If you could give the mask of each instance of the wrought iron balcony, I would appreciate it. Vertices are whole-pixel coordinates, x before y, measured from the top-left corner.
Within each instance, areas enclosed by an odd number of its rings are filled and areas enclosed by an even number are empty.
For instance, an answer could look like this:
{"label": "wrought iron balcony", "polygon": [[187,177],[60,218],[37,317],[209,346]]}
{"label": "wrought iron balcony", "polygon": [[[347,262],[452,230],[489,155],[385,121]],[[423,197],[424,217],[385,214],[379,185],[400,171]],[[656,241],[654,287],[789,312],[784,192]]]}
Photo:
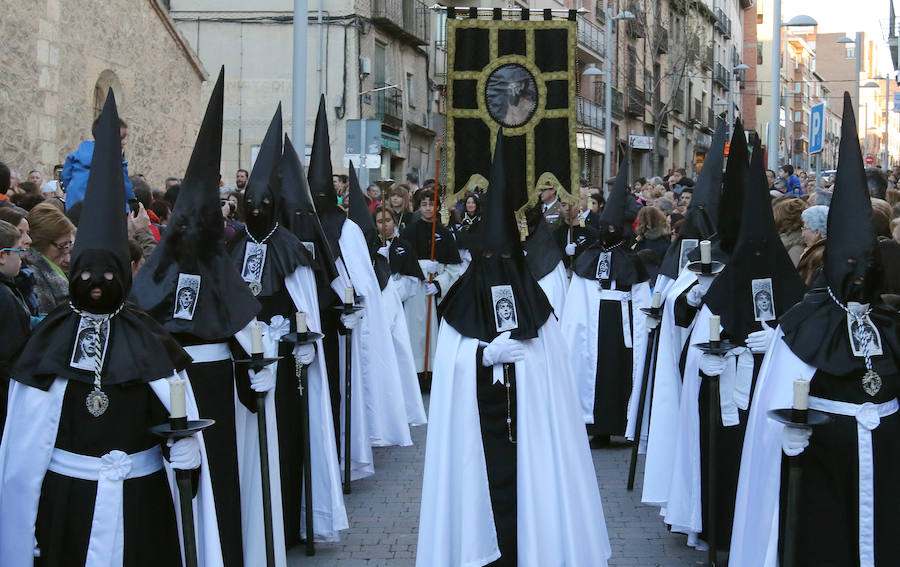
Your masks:
{"label": "wrought iron balcony", "polygon": [[578,33],[578,41],[581,46],[593,52],[599,57],[605,52],[604,41],[604,29],[580,14],[577,19]]}
{"label": "wrought iron balcony", "polygon": [[372,0],[372,20],[376,25],[380,25],[392,31],[399,36],[417,45],[427,45],[429,40],[429,30],[430,12],[425,3],[420,0]]}
{"label": "wrought iron balcony", "polygon": [[645,92],[635,87],[628,87],[627,113],[636,116],[643,116],[645,108]]}
{"label": "wrought iron balcony", "polygon": [[[375,103],[376,117],[387,125],[396,128],[401,128],[403,121],[403,92],[399,87],[375,92]],[[380,84],[376,84],[376,89],[387,85]]]}
{"label": "wrought iron balcony", "polygon": [[728,75],[728,71],[721,63],[716,63],[713,71],[713,80],[726,90],[730,90],[730,83]]}
{"label": "wrought iron balcony", "polygon": [[683,89],[678,89],[675,93],[671,106],[673,111],[679,114],[683,114],[685,106],[685,98]]}
{"label": "wrought iron balcony", "polygon": [[655,29],[656,37],[656,48],[658,53],[668,53],[668,33],[666,29],[659,25],[657,25]]}
{"label": "wrought iron balcony", "polygon": [[611,89],[612,95],[612,100],[611,113],[615,118],[621,119],[625,117],[624,104],[624,93],[614,88]]}
{"label": "wrought iron balcony", "polygon": [[732,29],[731,28],[732,24],[730,19],[721,8],[714,8],[715,19],[714,26],[725,38],[730,38]]}
{"label": "wrought iron balcony", "polygon": [[602,131],[604,127],[604,108],[601,106],[581,96],[576,96],[576,108],[577,124],[582,127],[592,129],[598,131]]}

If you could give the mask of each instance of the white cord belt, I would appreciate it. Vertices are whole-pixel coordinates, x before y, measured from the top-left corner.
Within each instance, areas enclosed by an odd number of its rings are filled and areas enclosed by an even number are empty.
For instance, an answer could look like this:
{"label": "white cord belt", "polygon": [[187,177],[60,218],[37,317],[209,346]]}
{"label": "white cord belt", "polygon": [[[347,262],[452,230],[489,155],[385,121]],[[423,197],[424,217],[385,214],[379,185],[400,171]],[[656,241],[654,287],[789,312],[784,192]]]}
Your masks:
{"label": "white cord belt", "polygon": [[632,334],[630,312],[630,302],[632,297],[630,291],[625,291],[599,288],[599,296],[601,301],[613,301],[620,302],[622,314],[623,334],[624,346],[627,348],[632,348]]}
{"label": "white cord belt", "polygon": [[194,363],[202,363],[222,361],[231,359],[231,351],[226,343],[213,343],[211,344],[203,344],[184,346],[183,348],[193,360]]}

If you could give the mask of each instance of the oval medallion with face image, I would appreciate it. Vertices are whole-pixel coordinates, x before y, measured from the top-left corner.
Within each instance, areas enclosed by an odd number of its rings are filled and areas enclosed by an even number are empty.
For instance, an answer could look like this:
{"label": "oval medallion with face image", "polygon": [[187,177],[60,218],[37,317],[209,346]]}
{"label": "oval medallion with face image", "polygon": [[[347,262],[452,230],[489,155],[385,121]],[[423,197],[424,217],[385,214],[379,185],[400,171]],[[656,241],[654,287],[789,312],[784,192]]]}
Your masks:
{"label": "oval medallion with face image", "polygon": [[538,96],[536,79],[525,67],[519,64],[507,64],[499,67],[492,72],[487,79],[485,90],[485,100],[487,109],[492,118],[506,128],[514,128],[522,126],[530,120],[536,111]]}

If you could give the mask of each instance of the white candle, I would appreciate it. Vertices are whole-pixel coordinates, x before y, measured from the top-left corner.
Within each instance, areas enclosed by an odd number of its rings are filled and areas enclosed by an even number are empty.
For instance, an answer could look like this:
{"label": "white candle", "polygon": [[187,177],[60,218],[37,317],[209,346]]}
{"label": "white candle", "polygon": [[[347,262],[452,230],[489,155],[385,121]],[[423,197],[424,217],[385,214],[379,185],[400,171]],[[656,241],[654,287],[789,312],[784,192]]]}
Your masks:
{"label": "white candle", "polygon": [[263,354],[262,332],[262,328],[258,323],[254,322],[251,325],[251,354]]}
{"label": "white candle", "polygon": [[354,289],[351,285],[345,288],[345,292],[344,303],[347,305],[352,305],[354,302]]}
{"label": "white candle", "polygon": [[793,385],[793,409],[800,410],[808,410],[809,386],[809,381],[801,379],[795,379]]}
{"label": "white candle", "polygon": [[710,342],[716,342],[720,341],[720,317],[717,315],[711,315],[709,319],[709,338]]}
{"label": "white candle", "polygon": [[306,319],[306,312],[299,312],[296,314],[297,332],[300,333],[305,333],[308,331]]}
{"label": "white candle", "polygon": [[702,240],[699,245],[700,249],[701,263],[704,264],[711,264],[711,243],[707,240]]}
{"label": "white candle", "polygon": [[186,387],[185,380],[180,378],[169,379],[170,403],[170,418],[182,418],[186,417],[186,394],[185,396]]}
{"label": "white candle", "polygon": [[652,298],[652,308],[656,309],[660,307],[661,303],[661,292],[657,290],[658,291],[654,291]]}

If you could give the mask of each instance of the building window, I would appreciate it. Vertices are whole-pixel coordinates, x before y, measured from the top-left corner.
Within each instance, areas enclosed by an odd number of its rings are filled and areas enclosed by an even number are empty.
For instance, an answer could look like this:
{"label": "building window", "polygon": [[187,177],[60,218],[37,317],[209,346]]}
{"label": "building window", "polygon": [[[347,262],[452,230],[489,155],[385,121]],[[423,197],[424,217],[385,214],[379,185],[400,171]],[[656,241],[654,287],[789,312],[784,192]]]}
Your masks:
{"label": "building window", "polygon": [[416,106],[415,79],[415,75],[411,73],[407,73],[406,77],[407,99],[408,107],[414,109]]}
{"label": "building window", "polygon": [[763,46],[762,42],[757,42],[756,46],[757,58],[756,56],[757,61],[757,65],[762,65],[763,63]]}
{"label": "building window", "polygon": [[109,90],[113,89],[116,98],[117,106],[123,108],[123,97],[124,93],[116,73],[108,69],[102,72],[96,81],[93,92],[93,116],[95,120],[101,113]]}
{"label": "building window", "polygon": [[758,13],[757,16],[757,24],[763,24],[764,22],[764,14],[762,13]]}
{"label": "building window", "polygon": [[855,58],[855,44],[846,44],[845,51],[845,57],[848,58]]}

